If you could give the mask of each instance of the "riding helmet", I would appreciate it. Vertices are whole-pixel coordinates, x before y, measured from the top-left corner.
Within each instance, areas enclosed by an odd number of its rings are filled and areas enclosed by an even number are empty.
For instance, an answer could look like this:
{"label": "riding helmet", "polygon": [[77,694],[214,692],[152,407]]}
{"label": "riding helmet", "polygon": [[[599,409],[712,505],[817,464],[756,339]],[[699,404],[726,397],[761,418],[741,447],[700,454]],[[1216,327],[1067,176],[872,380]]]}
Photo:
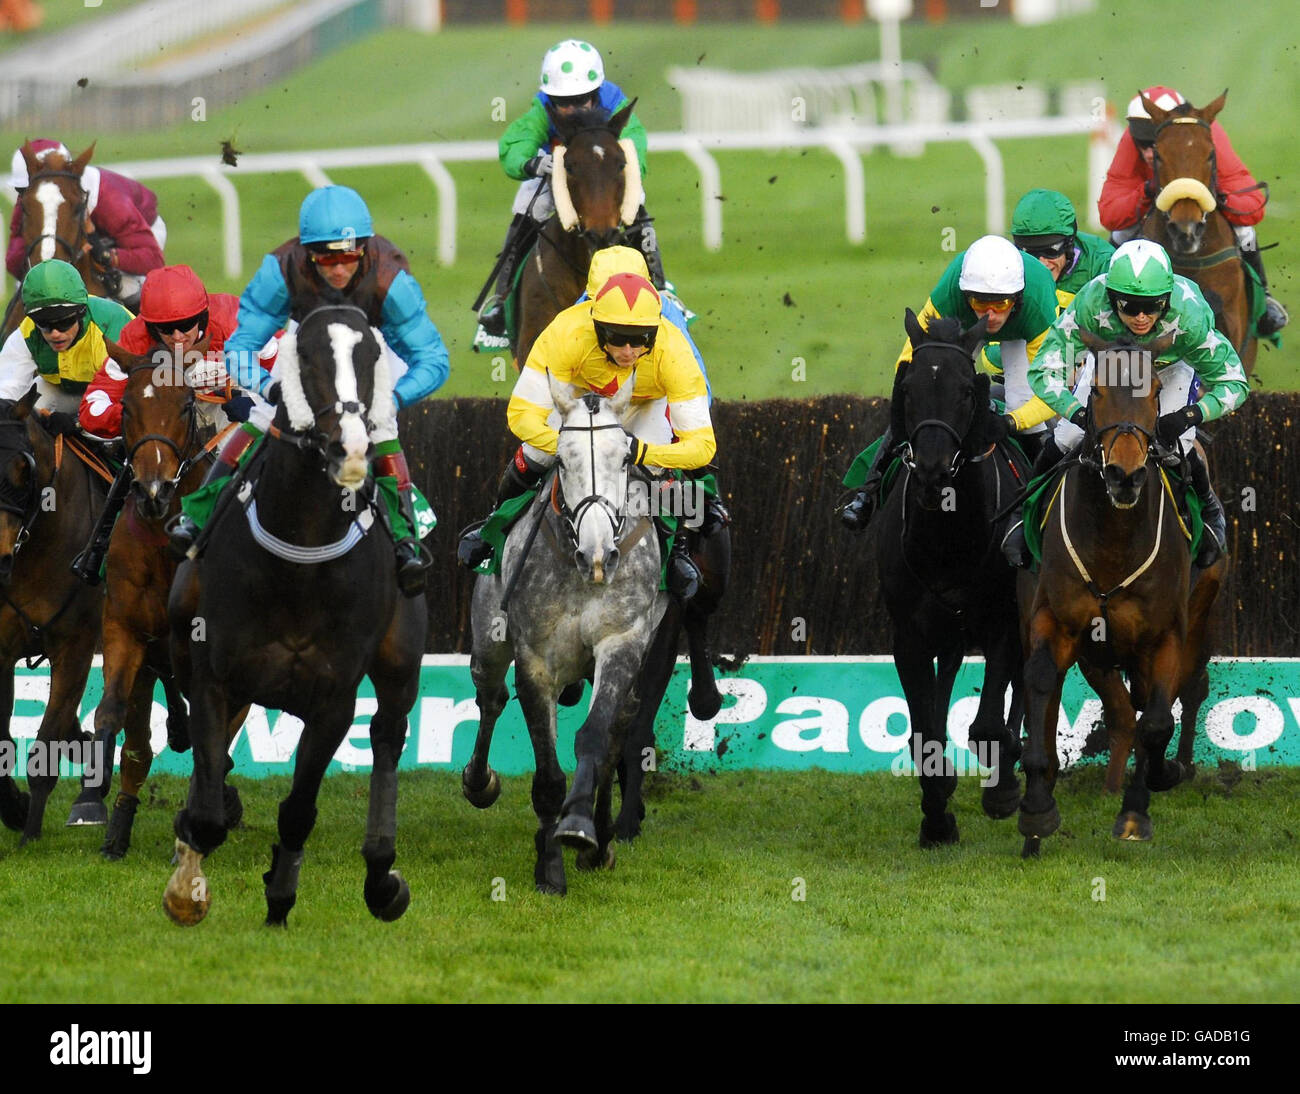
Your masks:
{"label": "riding helmet", "polygon": [[154,269],[147,274],[142,288],[139,317],[147,323],[160,323],[190,318],[206,312],[209,306],[208,294],[202,281],[189,265],[174,265]]}
{"label": "riding helmet", "polygon": [[985,296],[1005,295],[1009,296],[1022,292],[1025,286],[1024,256],[1012,242],[1000,236],[987,235],[975,241],[964,254],[959,279],[959,287],[964,292]]}
{"label": "riding helmet", "polygon": [[1135,142],[1149,143],[1154,141],[1156,127],[1142,103],[1142,96],[1163,110],[1171,110],[1187,101],[1177,90],[1157,85],[1146,89],[1130,101],[1126,114],[1130,134]]}
{"label": "riding helmet", "polygon": [[1116,250],[1110,261],[1105,283],[1108,290],[1117,294],[1140,297],[1157,297],[1170,293],[1173,287],[1173,273],[1167,253],[1159,244],[1143,239],[1134,239],[1123,244]]}
{"label": "riding helmet", "polygon": [[29,315],[44,308],[72,305],[86,306],[88,299],[88,294],[81,276],[73,266],[61,260],[51,259],[39,263],[28,272],[22,283],[22,295],[24,311]]}
{"label": "riding helmet", "polygon": [[1045,246],[1060,241],[1067,241],[1075,238],[1077,231],[1077,219],[1072,204],[1066,196],[1056,191],[1038,188],[1026,193],[1017,204],[1013,214],[1011,230],[1014,242],[1019,247]]}
{"label": "riding helmet", "polygon": [[348,187],[332,185],[313,190],[304,200],[300,209],[299,240],[302,244],[327,244],[330,250],[353,250],[360,240],[371,237],[374,233],[371,215],[364,201],[356,191]]}
{"label": "riding helmet", "polygon": [[604,81],[603,63],[599,52],[590,44],[582,40],[568,39],[557,44],[547,51],[542,62],[539,90],[549,96],[561,98],[589,93],[600,87]]}

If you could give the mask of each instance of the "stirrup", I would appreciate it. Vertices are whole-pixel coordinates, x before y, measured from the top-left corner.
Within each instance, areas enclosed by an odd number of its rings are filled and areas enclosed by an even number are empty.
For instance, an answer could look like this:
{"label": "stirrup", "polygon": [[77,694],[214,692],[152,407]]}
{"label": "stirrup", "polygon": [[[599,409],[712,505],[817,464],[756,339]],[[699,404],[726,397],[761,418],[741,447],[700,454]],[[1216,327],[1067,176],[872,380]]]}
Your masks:
{"label": "stirrup", "polygon": [[69,567],[71,572],[86,585],[93,587],[99,585],[101,581],[100,572],[103,564],[104,554],[91,548],[87,548],[75,557]]}
{"label": "stirrup", "polygon": [[1009,565],[1018,569],[1029,568],[1031,561],[1024,532],[1024,520],[1019,520],[1009,528],[1003,539],[1001,545],[1002,554]]}
{"label": "stirrup", "polygon": [[166,529],[169,541],[169,551],[175,559],[182,561],[196,557],[196,545],[201,531],[193,521],[183,514],[178,514]]}
{"label": "stirrup", "polygon": [[1264,314],[1257,323],[1257,333],[1264,337],[1270,337],[1285,328],[1289,322],[1289,315],[1285,307],[1278,301],[1270,295],[1266,295],[1266,309]]}
{"label": "stirrup", "polygon": [[427,574],[432,564],[432,557],[417,539],[401,540],[396,546],[397,566],[396,571],[399,590],[408,598],[414,598],[424,593]]}
{"label": "stirrup", "polygon": [[458,564],[473,571],[493,557],[494,549],[481,537],[481,530],[486,525],[486,520],[473,523],[463,530],[458,538],[457,555]]}

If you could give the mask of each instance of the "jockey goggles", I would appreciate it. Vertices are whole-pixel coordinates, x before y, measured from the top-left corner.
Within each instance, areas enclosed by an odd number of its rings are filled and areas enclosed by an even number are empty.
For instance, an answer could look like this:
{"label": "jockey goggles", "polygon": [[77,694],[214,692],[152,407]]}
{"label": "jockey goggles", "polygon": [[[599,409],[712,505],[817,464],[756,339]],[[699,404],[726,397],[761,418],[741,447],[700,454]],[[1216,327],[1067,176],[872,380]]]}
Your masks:
{"label": "jockey goggles", "polygon": [[81,322],[87,311],[86,305],[58,305],[35,310],[28,315],[38,330],[47,333],[66,330]]}
{"label": "jockey goggles", "polygon": [[594,106],[594,92],[588,92],[571,96],[550,96],[551,102],[558,108],[582,108]]}
{"label": "jockey goggles", "polygon": [[1018,302],[1018,297],[1014,296],[994,298],[981,297],[975,294],[968,294],[967,301],[972,311],[981,314],[987,312],[992,312],[998,314],[1006,314],[1013,310]]}
{"label": "jockey goggles", "polygon": [[1125,315],[1135,317],[1143,315],[1160,317],[1167,310],[1170,300],[1169,294],[1163,294],[1159,296],[1123,296],[1112,293],[1112,301],[1117,309]]}
{"label": "jockey goggles", "polygon": [[209,316],[207,309],[195,315],[182,319],[158,321],[146,321],[146,326],[156,337],[162,337],[174,333],[186,333],[197,325],[201,330],[206,328]]}
{"label": "jockey goggles", "polygon": [[[1036,240],[1031,237],[1020,237],[1016,241],[1017,246],[1031,257],[1053,259],[1061,257],[1067,254],[1072,242],[1068,237],[1058,237],[1050,242]],[[1019,239],[1024,239],[1023,244]]]}
{"label": "jockey goggles", "polygon": [[342,251],[327,251],[323,252],[309,251],[309,257],[314,265],[326,267],[341,265],[354,262],[359,262],[366,252],[363,246],[354,250]]}
{"label": "jockey goggles", "polygon": [[608,345],[613,347],[634,346],[651,349],[655,346],[657,327],[620,326],[596,321],[594,324],[599,344],[603,347]]}

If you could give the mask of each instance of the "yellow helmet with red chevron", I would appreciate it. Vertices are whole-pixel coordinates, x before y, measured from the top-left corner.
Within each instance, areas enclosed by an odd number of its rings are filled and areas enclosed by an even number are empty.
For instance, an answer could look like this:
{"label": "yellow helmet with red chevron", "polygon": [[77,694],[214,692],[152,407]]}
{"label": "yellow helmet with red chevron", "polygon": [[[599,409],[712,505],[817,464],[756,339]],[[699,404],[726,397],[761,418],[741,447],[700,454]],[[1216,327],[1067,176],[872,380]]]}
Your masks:
{"label": "yellow helmet with red chevron", "polygon": [[592,307],[592,318],[598,323],[613,327],[657,327],[661,316],[661,303],[659,295],[649,280],[634,273],[616,273],[607,280],[596,295]]}

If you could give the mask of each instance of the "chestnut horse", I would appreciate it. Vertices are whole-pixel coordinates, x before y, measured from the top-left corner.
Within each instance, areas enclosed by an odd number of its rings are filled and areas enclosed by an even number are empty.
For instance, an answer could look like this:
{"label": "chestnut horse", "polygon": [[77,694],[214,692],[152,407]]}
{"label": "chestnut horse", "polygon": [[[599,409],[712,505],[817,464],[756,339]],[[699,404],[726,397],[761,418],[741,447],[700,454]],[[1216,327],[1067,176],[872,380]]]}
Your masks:
{"label": "chestnut horse", "polygon": [[618,138],[635,107],[636,99],[610,117],[598,108],[579,111],[566,117],[547,107],[556,135],[551,183],[556,211],[543,225],[533,250],[527,256],[519,285],[515,361],[520,368],[525,363],[537,337],[560,311],[572,305],[585,292],[591,257],[596,250],[622,242],[625,228],[635,219],[642,197],[639,165],[631,141]]}
{"label": "chestnut horse", "polygon": [[[150,722],[155,681],[162,679],[168,696],[168,745],[177,752],[189,749],[188,723],[183,699],[173,680],[169,652],[168,593],[178,565],[168,549],[167,522],[179,512],[181,499],[200,485],[214,449],[225,434],[215,435],[215,427],[228,425],[216,403],[199,403],[178,361],[160,364],[158,355],[135,355],[110,342],[109,353],[129,377],[122,398],[123,437],[133,480],[133,493],[114,529],[107,557],[106,599],[103,618],[104,692],[95,714],[95,736],[108,749],[114,747],[119,729],[126,728],[120,770],[121,782],[101,852],[107,858],[120,860],[128,851],[139,794],[153,761]],[[242,811],[234,787],[226,787],[227,827],[233,826]],[[190,353],[202,357],[209,346],[206,338]],[[231,736],[243,722],[243,712],[232,721]]]}
{"label": "chestnut horse", "polygon": [[1250,312],[1248,286],[1232,226],[1223,213],[1223,200],[1233,196],[1219,194],[1215,152],[1211,125],[1226,101],[1226,92],[1199,111],[1187,102],[1165,111],[1143,96],[1142,101],[1156,125],[1153,180],[1157,193],[1152,207],[1141,226],[1140,235],[1161,244],[1169,254],[1175,272],[1196,282],[1214,311],[1216,324],[1237,351],[1248,376],[1252,371],[1258,347],[1256,339],[1249,337]]}
{"label": "chestnut horse", "polygon": [[[83,171],[93,155],[94,143],[73,160],[67,160],[57,151],[48,152],[43,159],[37,159],[28,142],[21,149],[28,170],[29,184],[19,195],[27,269],[49,259],[61,259],[76,267],[91,295],[114,296],[105,273],[90,257],[90,237],[94,229],[89,213],[89,197],[82,184]],[[21,294],[20,288],[9,303],[0,337],[7,337],[22,321],[22,311],[18,304]]]}
{"label": "chestnut horse", "polygon": [[[1052,794],[1059,769],[1056,733],[1063,679],[1075,662],[1104,701],[1112,745],[1106,788],[1117,790],[1136,735],[1137,763],[1112,832],[1119,839],[1150,840],[1149,791],[1170,789],[1190,774],[1196,714],[1208,691],[1207,636],[1210,613],[1227,568],[1226,557],[1194,576],[1190,556],[1160,460],[1174,458],[1154,439],[1160,384],[1153,362],[1174,339],[1171,334],[1146,348],[1086,340],[1097,355],[1087,431],[1078,459],[1067,461],[1043,531],[1042,563],[1037,582],[1023,572],[1020,581],[1021,622],[1028,658],[1024,669],[1028,743],[1021,763],[1028,781],[1019,819],[1026,857],[1039,854],[1040,840],[1057,830],[1061,820]],[[1178,759],[1166,760],[1165,752],[1174,731],[1172,703],[1176,696],[1184,702]],[[1132,690],[1130,699],[1116,668],[1128,673]]]}

